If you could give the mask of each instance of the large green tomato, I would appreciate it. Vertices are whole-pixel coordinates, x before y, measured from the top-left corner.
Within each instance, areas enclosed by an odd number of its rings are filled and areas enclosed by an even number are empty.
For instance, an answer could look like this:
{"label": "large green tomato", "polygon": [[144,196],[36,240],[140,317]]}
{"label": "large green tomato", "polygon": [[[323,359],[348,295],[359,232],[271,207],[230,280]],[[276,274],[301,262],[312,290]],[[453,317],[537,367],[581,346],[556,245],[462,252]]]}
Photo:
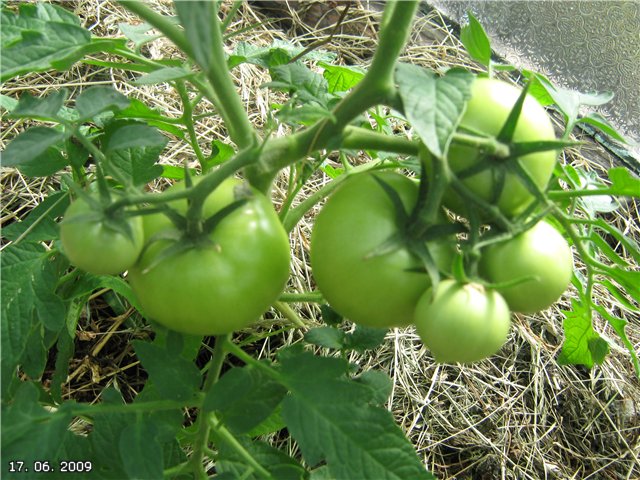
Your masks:
{"label": "large green tomato", "polygon": [[[404,246],[383,254],[371,255],[382,245],[400,230],[392,201],[376,179],[382,180],[397,192],[406,210],[410,211],[416,201],[418,186],[405,176],[391,172],[356,174],[344,181],[330,197],[316,218],[311,238],[311,264],[314,278],[321,292],[330,305],[343,316],[362,325],[376,327],[405,326],[411,323],[415,306],[420,296],[430,286],[430,281],[420,261]],[[446,244],[431,241],[429,248],[441,268],[445,270],[451,265],[452,249]]]}
{"label": "large green tomato", "polygon": [[[500,132],[521,92],[517,87],[496,79],[478,78],[472,83],[471,96],[459,125],[494,137]],[[545,110],[535,98],[527,95],[511,141],[518,142],[525,142],[555,140],[554,128]],[[502,191],[495,204],[499,207],[502,213],[508,216],[513,216],[521,212],[532,202],[534,198],[517,176],[510,173],[505,178]],[[552,174],[556,163],[557,151],[549,150],[521,156],[517,160],[528,173],[539,188],[544,191]],[[480,154],[477,148],[453,143],[449,149],[448,160],[450,167],[456,174],[478,163]],[[488,169],[464,179],[465,185],[477,195],[486,201],[491,202],[495,185],[493,169]],[[466,202],[450,189],[445,198],[446,206],[463,215],[466,211]]]}
{"label": "large green tomato", "polygon": [[462,284],[452,280],[443,280],[438,285],[433,296],[431,288],[420,298],[415,311],[415,323],[417,331],[424,344],[430,349],[437,362],[448,363],[466,363],[478,361],[495,354],[505,342],[510,328],[510,311],[505,301],[499,293],[494,290],[486,290],[481,284]]}
{"label": "large green tomato", "polygon": [[[164,240],[151,242],[138,263],[129,272],[129,281],[146,315],[169,328],[184,333],[202,335],[217,335],[233,332],[257,320],[280,295],[288,278],[290,257],[288,237],[269,200],[257,191],[251,190],[248,201],[226,216],[208,236],[207,241],[170,255],[164,255],[167,247],[176,246],[175,242]],[[207,197],[204,207],[205,217],[209,217],[234,201],[238,188],[248,188],[235,179],[227,179]],[[145,235],[149,238],[163,237],[168,233],[179,234],[164,215],[156,214],[145,218]],[[175,201],[171,206],[181,213],[187,212],[186,201]],[[185,188],[182,183],[170,188]]]}
{"label": "large green tomato", "polygon": [[489,246],[482,251],[479,266],[479,274],[491,283],[505,283],[529,276],[535,278],[510,287],[499,290],[513,311],[525,313],[533,313],[547,308],[555,302],[567,288],[572,278],[573,266],[572,252],[568,244],[561,234],[547,222],[542,221],[527,231],[507,241]]}
{"label": "large green tomato", "polygon": [[[136,261],[142,250],[144,242],[144,237],[142,221],[140,217],[121,218],[122,225],[128,225],[129,235],[122,231],[112,227],[89,203],[82,198],[78,198],[68,206],[60,226],[60,236],[64,252],[72,264],[90,273],[97,274],[119,274],[129,269]],[[110,219],[115,223],[117,219]]]}

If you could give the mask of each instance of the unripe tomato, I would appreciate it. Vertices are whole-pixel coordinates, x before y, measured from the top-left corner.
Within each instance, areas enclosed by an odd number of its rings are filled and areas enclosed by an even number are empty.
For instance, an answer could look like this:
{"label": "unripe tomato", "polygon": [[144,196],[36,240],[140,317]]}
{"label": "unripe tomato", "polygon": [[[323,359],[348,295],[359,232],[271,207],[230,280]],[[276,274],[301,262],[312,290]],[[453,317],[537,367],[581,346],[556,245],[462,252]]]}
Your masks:
{"label": "unripe tomato", "polygon": [[500,294],[494,290],[486,290],[481,284],[462,284],[452,280],[442,280],[438,285],[433,296],[431,288],[420,298],[415,311],[415,323],[418,334],[438,362],[447,363],[459,362],[464,363],[479,361],[496,353],[505,342],[510,328],[510,314],[508,306]]}
{"label": "unripe tomato", "polygon": [[[288,237],[270,201],[258,191],[252,189],[251,195],[245,203],[227,215],[201,243],[166,256],[167,248],[175,247],[180,241],[161,240],[150,243],[137,264],[130,270],[128,278],[145,314],[150,318],[175,331],[199,335],[216,335],[229,333],[244,327],[257,320],[280,295],[288,278],[290,254]],[[206,198],[203,215],[208,218],[235,200],[235,189],[242,184],[239,180],[227,179]],[[179,233],[165,215],[156,214],[145,217],[145,234],[148,240],[161,231],[179,237]],[[171,206],[183,214],[187,211],[187,201],[172,202]],[[185,188],[181,182],[170,189]]]}
{"label": "unripe tomato", "polygon": [[[392,172],[374,172],[354,175],[337,188],[316,218],[311,238],[311,262],[314,278],[324,297],[334,309],[349,320],[366,326],[377,327],[404,326],[412,321],[415,306],[420,296],[430,286],[430,280],[420,260],[403,245],[391,251],[377,255],[372,255],[388,240],[399,233],[400,227],[392,201],[376,179],[383,181],[396,191],[406,210],[410,211],[416,201],[418,185],[405,176]],[[451,264],[454,248],[445,242],[429,242],[430,250],[441,270],[447,270]]]}
{"label": "unripe tomato", "polygon": [[135,263],[143,248],[144,236],[141,217],[122,218],[120,221],[128,225],[130,235],[109,225],[93,207],[81,197],[69,204],[60,227],[60,236],[64,252],[72,264],[90,273],[97,274],[119,274],[127,270]]}
{"label": "unripe tomato", "polygon": [[[500,80],[487,78],[477,78],[472,85],[471,96],[459,125],[494,137],[500,132],[520,94],[520,89]],[[546,111],[534,97],[527,95],[512,138],[512,142],[524,142],[556,140],[554,128]],[[506,216],[513,216],[521,212],[533,201],[534,197],[515,174],[510,173],[506,175],[502,191],[495,203]],[[554,170],[557,154],[554,149],[521,156],[517,159],[539,188],[544,191]],[[480,152],[474,147],[453,143],[448,151],[448,163],[453,172],[460,173],[479,162]],[[464,184],[477,195],[487,202],[491,202],[496,182],[494,177],[496,169],[490,168],[462,180]],[[446,206],[461,214],[466,213],[467,203],[450,188],[445,197]]]}
{"label": "unripe tomato", "polygon": [[541,221],[529,230],[507,241],[492,245],[482,251],[479,266],[479,274],[491,283],[501,283],[508,282],[524,277],[531,276],[536,278],[507,288],[498,289],[514,312],[533,313],[547,308],[557,301],[568,286],[572,278],[573,266],[572,252],[567,242],[557,230],[545,221]]}

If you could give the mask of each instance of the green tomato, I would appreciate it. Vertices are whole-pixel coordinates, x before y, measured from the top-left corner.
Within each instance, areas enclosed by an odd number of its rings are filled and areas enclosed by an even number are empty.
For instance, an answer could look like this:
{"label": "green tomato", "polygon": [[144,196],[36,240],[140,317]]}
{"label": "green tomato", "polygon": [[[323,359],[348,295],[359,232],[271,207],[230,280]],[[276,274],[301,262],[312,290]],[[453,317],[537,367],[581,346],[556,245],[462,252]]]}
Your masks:
{"label": "green tomato", "polygon": [[[471,86],[471,97],[459,125],[494,137],[500,132],[521,92],[517,87],[496,79],[477,78]],[[520,142],[547,141],[556,139],[553,126],[545,110],[534,97],[527,95],[511,141]],[[505,177],[501,194],[495,203],[503,214],[510,217],[522,212],[535,199],[516,175],[509,172]],[[528,173],[539,188],[544,191],[554,170],[557,154],[554,149],[521,156],[517,160]],[[448,163],[453,172],[459,173],[478,163],[481,154],[477,148],[453,143],[448,151]],[[464,179],[463,183],[473,192],[487,202],[492,202],[494,189],[497,183],[494,178],[495,170],[491,168]],[[445,203],[447,207],[461,214],[466,214],[466,201],[450,188],[445,197]]]}
{"label": "green tomato", "polygon": [[542,221],[527,231],[507,241],[489,246],[482,251],[479,266],[479,274],[491,283],[504,283],[530,276],[535,278],[519,284],[499,290],[513,311],[525,313],[533,313],[547,308],[557,301],[567,288],[572,278],[573,266],[572,252],[568,244],[561,234],[547,222]]}
{"label": "green tomato", "polygon": [[[366,326],[377,327],[403,326],[411,323],[415,306],[420,296],[431,283],[420,260],[405,247],[401,245],[389,252],[373,255],[380,246],[400,231],[392,201],[376,179],[382,180],[397,192],[406,210],[410,211],[416,201],[418,185],[401,174],[390,172],[355,174],[343,182],[330,197],[316,218],[311,238],[311,264],[314,278],[325,299],[339,313],[352,321]],[[445,242],[429,242],[428,248],[441,269],[446,270],[451,264],[453,249]]]}
{"label": "green tomato", "polygon": [[[257,320],[280,295],[288,278],[290,254],[288,237],[270,201],[259,192],[252,189],[246,202],[222,219],[205,241],[168,255],[168,248],[175,247],[177,241],[161,240],[151,242],[138,263],[130,270],[128,279],[147,317],[169,328],[182,333],[201,335],[220,335],[240,329]],[[239,180],[227,179],[207,197],[203,210],[206,219],[234,201],[238,188],[244,188]],[[156,214],[144,219],[146,238],[181,235],[164,215]],[[170,205],[179,212],[186,213],[187,201],[175,201]],[[184,188],[184,184],[180,183],[170,189]]]}
{"label": "green tomato", "polygon": [[420,338],[433,354],[437,362],[448,363],[466,363],[478,361],[495,354],[505,342],[510,328],[510,312],[506,302],[496,290],[487,290],[480,284],[462,284],[452,280],[442,280],[433,293],[431,288],[420,298],[415,311],[415,325]]}
{"label": "green tomato", "polygon": [[[142,221],[140,217],[134,217],[105,220],[104,215],[82,198],[78,198],[68,206],[60,226],[60,236],[64,252],[72,264],[90,273],[97,274],[119,274],[129,269],[136,262],[143,248],[144,236]],[[112,224],[119,221],[121,228],[117,228]]]}

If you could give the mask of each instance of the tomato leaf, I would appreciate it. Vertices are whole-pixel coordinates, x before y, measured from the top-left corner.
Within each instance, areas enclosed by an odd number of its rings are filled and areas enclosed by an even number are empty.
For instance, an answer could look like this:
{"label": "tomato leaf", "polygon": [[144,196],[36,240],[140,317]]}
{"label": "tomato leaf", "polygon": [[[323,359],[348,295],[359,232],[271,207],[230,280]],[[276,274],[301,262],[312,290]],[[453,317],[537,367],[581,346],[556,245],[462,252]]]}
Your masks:
{"label": "tomato leaf", "polygon": [[169,355],[166,349],[152,343],[143,341],[134,341],[133,344],[136,354],[147,371],[151,380],[163,398],[175,400],[183,400],[191,398],[199,388],[201,380],[200,372],[195,365],[179,355]]}
{"label": "tomato leaf", "polygon": [[149,85],[169,82],[175,80],[188,78],[192,76],[194,73],[183,67],[174,67],[168,66],[166,67],[162,67],[149,73],[143,75],[138,78],[132,83],[136,85]]}
{"label": "tomato leaf", "polygon": [[329,326],[321,327],[311,329],[304,334],[304,340],[308,343],[321,347],[339,350],[345,347],[345,340],[346,336],[345,332],[337,328]]}
{"label": "tomato leaf", "polygon": [[640,198],[640,178],[634,175],[627,169],[623,167],[617,167],[609,169],[608,174],[609,178],[612,183],[611,188],[611,195],[629,196],[639,198]]}
{"label": "tomato leaf", "polygon": [[58,227],[55,219],[63,214],[69,204],[69,196],[67,192],[59,191],[51,194],[41,202],[21,221],[16,221],[2,228],[2,233],[3,237],[12,241],[25,240],[36,242],[52,240],[58,238]]}
{"label": "tomato leaf", "polygon": [[83,48],[91,44],[91,33],[81,27],[79,18],[57,5],[38,3],[36,4],[21,4],[17,15],[3,7],[1,14],[1,27],[0,45],[2,52],[2,60],[0,70],[0,81],[4,82],[18,75],[34,72],[39,72],[55,68],[63,68],[70,65],[85,54]]}
{"label": "tomato leaf", "polygon": [[15,108],[11,110],[10,118],[33,118],[41,120],[47,120],[58,121],[58,112],[61,110],[68,95],[68,89],[62,88],[44,97],[39,98],[32,96],[28,93],[23,94],[20,98],[18,103]]}
{"label": "tomato leaf", "polygon": [[460,28],[460,39],[469,55],[475,60],[488,67],[491,62],[491,48],[490,41],[484,29],[480,23],[470,11],[467,12],[468,23]]}
{"label": "tomato leaf", "polygon": [[585,123],[591,125],[595,127],[613,139],[619,142],[623,143],[628,144],[629,142],[615,127],[611,125],[607,119],[600,114],[596,112],[589,112],[584,116],[578,119],[577,123]]}
{"label": "tomato leaf", "polygon": [[4,151],[2,156],[3,166],[19,166],[28,165],[32,166],[37,165],[49,148],[61,142],[69,136],[67,132],[53,128],[41,126],[35,126],[22,132],[11,141]]}
{"label": "tomato leaf", "polygon": [[186,38],[192,51],[187,53],[192,54],[195,59],[205,72],[209,72],[216,64],[215,63],[213,52],[214,44],[215,46],[213,28],[219,28],[214,19],[217,14],[217,8],[214,2],[204,1],[191,1],[189,2],[175,2],[174,6],[185,32]]}
{"label": "tomato leaf", "polygon": [[563,322],[563,326],[565,337],[561,352],[558,358],[558,363],[562,365],[571,364],[579,364],[584,365],[590,368],[595,364],[601,364],[608,349],[606,342],[593,328],[592,323],[591,312],[584,304],[580,303],[575,299],[571,300],[572,310],[568,311],[561,311],[565,318]]}
{"label": "tomato leaf", "polygon": [[455,69],[450,70],[442,77],[438,78],[432,71],[414,65],[399,63],[396,69],[395,76],[403,106],[405,115],[421,139],[432,154],[441,157],[445,155],[449,145],[458,125],[467,101],[470,96],[470,86],[474,76],[466,71]]}
{"label": "tomato leaf", "polygon": [[324,62],[320,62],[319,65],[324,69],[323,76],[327,81],[328,85],[328,90],[330,93],[345,92],[349,90],[359,83],[364,77],[364,73],[355,67],[347,66],[332,65]]}
{"label": "tomato leaf", "polygon": [[337,358],[317,357],[308,352],[291,349],[280,354],[282,380],[291,392],[283,401],[283,416],[291,435],[297,440],[307,465],[314,467],[324,460],[334,478],[356,478],[433,479],[417,456],[412,446],[387,410],[372,404],[371,386],[365,383],[350,381],[346,375],[350,365],[343,359]]}
{"label": "tomato leaf", "polygon": [[346,338],[346,343],[345,347],[348,349],[352,349],[361,352],[377,348],[384,342],[388,329],[384,328],[378,328],[368,327],[357,324],[353,332],[348,334]]}
{"label": "tomato leaf", "polygon": [[[307,472],[301,464],[282,450],[276,448],[263,441],[252,441],[245,436],[235,437],[240,446],[258,463],[263,466],[273,479],[301,480],[308,478]],[[219,455],[216,470],[227,476],[223,478],[234,479],[261,480],[265,477],[254,470],[252,466],[247,464],[246,459],[238,451],[237,445],[232,445],[214,431],[213,436],[219,449]]]}
{"label": "tomato leaf", "polygon": [[3,392],[14,376],[14,371],[26,349],[29,335],[36,321],[40,321],[48,330],[58,332],[64,323],[65,305],[55,293],[57,282],[57,273],[55,265],[48,260],[48,251],[39,244],[23,242],[18,245],[12,245],[4,249],[1,258],[1,320],[2,372]]}
{"label": "tomato leaf", "polygon": [[119,437],[118,443],[120,454],[124,468],[129,478],[162,478],[164,466],[162,449],[156,437],[158,432],[155,423],[146,418],[141,415],[136,415],[135,420],[122,430]]}
{"label": "tomato leaf", "polygon": [[94,86],[85,90],[77,97],[75,106],[81,120],[89,120],[104,112],[109,111],[115,112],[127,108],[131,101],[124,95],[110,87],[104,86]]}
{"label": "tomato leaf", "polygon": [[248,432],[268,418],[275,410],[287,393],[286,388],[269,377],[258,368],[248,366],[240,368],[234,368],[226,372],[213,386],[207,394],[203,403],[203,412],[215,411],[223,424],[236,434],[243,434]]}

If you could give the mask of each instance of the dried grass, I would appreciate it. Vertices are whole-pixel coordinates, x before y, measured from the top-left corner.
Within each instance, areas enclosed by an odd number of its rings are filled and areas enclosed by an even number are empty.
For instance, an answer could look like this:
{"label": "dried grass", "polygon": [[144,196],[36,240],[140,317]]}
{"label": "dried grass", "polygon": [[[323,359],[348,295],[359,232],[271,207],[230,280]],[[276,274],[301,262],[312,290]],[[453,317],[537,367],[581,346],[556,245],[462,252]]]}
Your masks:
{"label": "dried grass", "polygon": [[[640,479],[640,387],[627,353],[607,324],[598,318],[594,328],[612,341],[612,352],[603,364],[590,369],[556,364],[562,340],[561,310],[567,308],[575,292],[569,291],[555,307],[534,316],[515,316],[510,339],[498,355],[472,366],[437,365],[411,328],[390,331],[386,344],[371,354],[352,356],[363,369],[375,368],[388,372],[393,381],[393,394],[387,405],[416,447],[426,466],[442,479]],[[115,318],[109,293],[98,292],[83,316],[64,397],[95,403],[105,386],[115,386],[128,399],[136,396],[146,378],[129,345],[131,339],[151,335],[128,309]],[[27,91],[37,96],[64,85],[75,95],[91,85],[109,84],[170,116],[180,116],[180,102],[172,88],[132,86],[130,73],[78,64],[70,72],[27,75],[2,86],[4,95],[16,96]],[[434,68],[458,65],[474,68],[444,20],[434,11],[418,19],[404,58]],[[341,62],[366,66],[376,42],[375,37],[379,6],[355,6],[345,20],[347,25],[324,48],[336,53]],[[304,45],[327,36],[333,28],[319,21],[317,29],[301,21],[302,10],[291,11],[284,31],[271,25],[259,11],[244,3],[232,31],[259,22],[263,24],[234,38],[266,46],[276,39],[294,39]],[[2,225],[23,217],[56,186],[57,179],[29,179],[12,169],[2,168]],[[269,123],[270,104],[279,98],[259,86],[269,80],[267,73],[253,66],[243,65],[233,72],[253,124],[261,127]],[[136,20],[112,2],[77,0],[62,3],[83,18],[85,25],[101,35],[118,35],[117,24]],[[314,287],[308,260],[310,230],[319,206],[309,212],[291,234],[292,260],[291,291],[308,291]],[[595,143],[579,151],[569,151],[563,160],[603,175],[609,156]],[[638,201],[631,201],[606,218],[632,239],[640,239]],[[596,290],[598,303],[629,320],[628,334],[634,347],[640,345],[640,319],[631,315],[603,289]],[[196,126],[205,153],[214,139],[226,141],[226,131],[216,115],[199,119]],[[298,330],[287,330],[251,346],[257,355],[269,357],[282,345],[298,341],[302,336]],[[189,147],[172,140],[164,153],[162,163],[177,164],[196,158]],[[156,40],[146,50],[154,58],[176,54],[172,46],[164,40]],[[317,305],[295,305],[297,314],[312,325],[320,322]],[[3,120],[2,145],[26,127],[25,122]],[[296,203],[330,180],[319,174],[302,189]],[[273,193],[277,205],[285,197],[288,172],[283,171]],[[164,0],[152,2],[162,11],[169,13],[171,4]],[[268,315],[280,325],[286,324],[281,312],[273,311]],[[272,439],[295,453],[296,447],[287,439]],[[273,133],[286,134],[285,128]]]}

